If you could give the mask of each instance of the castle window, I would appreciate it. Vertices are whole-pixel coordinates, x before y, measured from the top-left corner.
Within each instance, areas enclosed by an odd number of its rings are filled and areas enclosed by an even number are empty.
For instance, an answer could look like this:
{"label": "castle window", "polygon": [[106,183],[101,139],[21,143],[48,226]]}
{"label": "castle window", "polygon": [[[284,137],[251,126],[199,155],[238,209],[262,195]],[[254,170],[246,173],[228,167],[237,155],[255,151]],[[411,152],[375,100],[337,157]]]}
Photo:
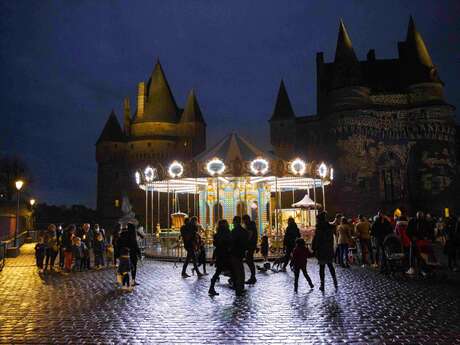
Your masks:
{"label": "castle window", "polygon": [[116,208],[120,207],[120,203],[119,199],[115,199],[114,202],[114,204]]}

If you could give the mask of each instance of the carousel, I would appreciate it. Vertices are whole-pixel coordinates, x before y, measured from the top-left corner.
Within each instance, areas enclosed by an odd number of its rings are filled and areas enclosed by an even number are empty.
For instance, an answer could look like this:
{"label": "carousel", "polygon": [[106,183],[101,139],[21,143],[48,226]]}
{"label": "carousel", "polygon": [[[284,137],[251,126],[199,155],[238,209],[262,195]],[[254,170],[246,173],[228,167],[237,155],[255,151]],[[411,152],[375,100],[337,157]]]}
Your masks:
{"label": "carousel", "polygon": [[[162,230],[158,224],[155,230],[157,237],[166,232],[178,232],[187,214],[181,211],[181,206],[178,201],[180,195],[187,194],[187,200],[193,197],[194,213],[198,216],[200,225],[207,231],[212,233],[219,219],[225,219],[231,224],[234,216],[248,214],[256,222],[260,234],[265,233],[270,236],[279,236],[289,217],[295,218],[300,228],[307,230],[315,225],[316,213],[321,209],[326,209],[325,190],[332,183],[334,171],[332,167],[324,162],[306,161],[300,157],[290,161],[283,160],[258,148],[236,133],[231,133],[211,148],[187,162],[177,161],[171,162],[166,171],[160,176],[158,167],[148,165],[143,171],[139,170],[135,172],[136,183],[146,194],[146,215],[148,215],[148,201],[150,192],[153,200],[153,193],[167,193],[167,205],[161,205],[159,196],[157,208],[167,207],[167,227]],[[292,201],[286,209],[281,206],[282,194],[291,193]],[[299,200],[295,200],[295,196],[300,196]]]}

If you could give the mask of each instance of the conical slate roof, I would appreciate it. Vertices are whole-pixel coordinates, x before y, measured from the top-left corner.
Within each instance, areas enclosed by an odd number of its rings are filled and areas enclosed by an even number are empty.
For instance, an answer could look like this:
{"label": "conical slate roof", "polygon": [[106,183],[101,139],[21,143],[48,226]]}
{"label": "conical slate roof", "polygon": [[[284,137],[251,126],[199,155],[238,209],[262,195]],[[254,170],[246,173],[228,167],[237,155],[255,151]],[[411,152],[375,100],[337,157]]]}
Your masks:
{"label": "conical slate roof", "polygon": [[409,22],[406,40],[406,44],[410,51],[411,57],[415,58],[416,61],[427,67],[433,67],[433,63],[427,48],[422,37],[416,28],[415,23],[411,15]]}
{"label": "conical slate roof", "polygon": [[144,113],[141,121],[167,122],[171,122],[173,123],[178,122],[178,108],[170,88],[159,60],[158,59],[147,85],[147,94]]}
{"label": "conical slate roof", "polygon": [[346,62],[357,62],[358,60],[354,51],[351,40],[346,29],[342,19],[340,19],[339,30],[336,49],[335,56],[335,61]]}
{"label": "conical slate roof", "polygon": [[213,147],[195,157],[195,160],[199,162],[205,162],[217,157],[227,163],[228,163],[236,159],[243,161],[251,161],[258,157],[263,157],[267,159],[275,159],[275,156],[264,151],[255,146],[247,140],[234,132],[226,136]]}
{"label": "conical slate roof", "polygon": [[99,138],[97,141],[97,144],[104,141],[119,142],[124,140],[124,135],[118,120],[115,114],[114,110],[112,110]]}
{"label": "conical slate roof", "polygon": [[199,122],[205,124],[204,118],[203,118],[201,110],[197,100],[196,97],[194,90],[192,89],[189,94],[185,107],[181,117],[181,122]]}
{"label": "conical slate roof", "polygon": [[278,120],[294,118],[295,116],[289,97],[283,81],[282,79],[281,81],[274,110],[272,115],[271,120]]}

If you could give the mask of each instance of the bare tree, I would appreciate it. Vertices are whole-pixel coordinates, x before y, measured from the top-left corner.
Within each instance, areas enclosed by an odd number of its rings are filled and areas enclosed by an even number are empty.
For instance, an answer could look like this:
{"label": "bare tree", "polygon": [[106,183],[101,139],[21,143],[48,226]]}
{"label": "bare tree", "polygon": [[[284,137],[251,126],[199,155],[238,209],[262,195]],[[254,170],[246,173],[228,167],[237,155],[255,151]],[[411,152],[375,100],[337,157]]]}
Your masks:
{"label": "bare tree", "polygon": [[5,155],[0,157],[0,194],[2,194],[4,198],[8,200],[12,200],[16,192],[15,187],[15,181],[18,179],[23,179],[30,183],[30,175],[29,170],[26,164],[23,160],[16,156]]}

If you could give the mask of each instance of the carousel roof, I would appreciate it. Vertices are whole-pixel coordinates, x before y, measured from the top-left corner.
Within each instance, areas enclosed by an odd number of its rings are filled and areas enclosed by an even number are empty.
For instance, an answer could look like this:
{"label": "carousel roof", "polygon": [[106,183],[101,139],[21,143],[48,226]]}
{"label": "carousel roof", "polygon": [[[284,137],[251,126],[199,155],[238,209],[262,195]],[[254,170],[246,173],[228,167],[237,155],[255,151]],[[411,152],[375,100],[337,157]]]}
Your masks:
{"label": "carousel roof", "polygon": [[234,132],[233,132],[225,137],[214,146],[195,157],[195,160],[203,162],[217,157],[227,162],[233,161],[237,159],[244,161],[251,161],[258,157],[263,157],[272,160],[277,159],[274,155],[260,149],[241,136]]}

